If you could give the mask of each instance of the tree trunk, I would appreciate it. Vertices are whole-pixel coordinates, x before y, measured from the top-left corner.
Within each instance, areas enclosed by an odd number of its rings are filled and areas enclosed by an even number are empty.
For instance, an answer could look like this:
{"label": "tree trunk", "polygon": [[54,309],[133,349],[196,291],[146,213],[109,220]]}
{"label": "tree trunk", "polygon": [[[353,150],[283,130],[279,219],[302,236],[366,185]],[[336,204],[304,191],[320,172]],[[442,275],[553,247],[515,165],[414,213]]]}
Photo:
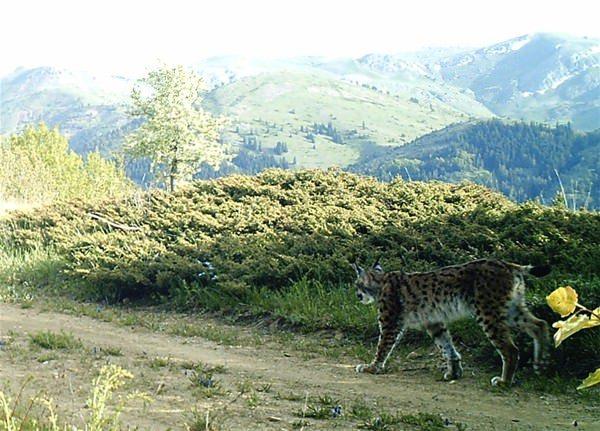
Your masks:
{"label": "tree trunk", "polygon": [[176,183],[176,178],[178,165],[178,161],[177,160],[173,160],[171,164],[171,168],[169,178],[169,184],[170,192],[174,192],[175,191]]}

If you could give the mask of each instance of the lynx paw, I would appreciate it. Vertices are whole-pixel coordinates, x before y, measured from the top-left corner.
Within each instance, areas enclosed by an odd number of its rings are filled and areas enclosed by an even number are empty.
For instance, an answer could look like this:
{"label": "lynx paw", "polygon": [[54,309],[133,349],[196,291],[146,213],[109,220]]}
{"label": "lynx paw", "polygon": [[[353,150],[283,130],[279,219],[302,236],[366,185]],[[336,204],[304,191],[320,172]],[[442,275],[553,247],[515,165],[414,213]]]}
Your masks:
{"label": "lynx paw", "polygon": [[382,369],[372,364],[361,364],[356,367],[356,372],[358,373],[362,373],[377,374],[382,372]]}
{"label": "lynx paw", "polygon": [[491,378],[491,382],[492,386],[499,387],[507,387],[511,385],[512,384],[504,380],[499,376],[498,376]]}
{"label": "lynx paw", "polygon": [[444,380],[455,380],[461,378],[463,374],[463,369],[461,364],[459,360],[455,362],[453,361],[450,365],[447,372],[444,373]]}

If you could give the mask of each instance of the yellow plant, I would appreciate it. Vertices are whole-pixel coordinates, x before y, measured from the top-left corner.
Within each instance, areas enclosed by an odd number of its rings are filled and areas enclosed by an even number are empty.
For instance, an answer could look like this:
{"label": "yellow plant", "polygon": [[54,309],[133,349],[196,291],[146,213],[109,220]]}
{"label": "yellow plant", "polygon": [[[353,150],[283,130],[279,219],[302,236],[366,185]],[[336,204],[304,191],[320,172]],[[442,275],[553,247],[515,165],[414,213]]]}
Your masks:
{"label": "yellow plant", "polygon": [[[562,317],[566,317],[572,314],[568,319],[555,322],[552,326],[558,330],[554,335],[555,347],[557,347],[567,338],[583,329],[600,326],[600,307],[591,310],[578,303],[578,296],[576,291],[570,286],[565,286],[555,290],[545,298],[549,306]],[[600,367],[593,372],[579,385],[577,389],[584,389],[600,383]]]}
{"label": "yellow plant", "polygon": [[546,299],[549,305],[553,310],[561,315],[561,317],[565,317],[572,313],[576,309],[578,298],[577,292],[570,286],[566,286],[557,289],[552,292]]}

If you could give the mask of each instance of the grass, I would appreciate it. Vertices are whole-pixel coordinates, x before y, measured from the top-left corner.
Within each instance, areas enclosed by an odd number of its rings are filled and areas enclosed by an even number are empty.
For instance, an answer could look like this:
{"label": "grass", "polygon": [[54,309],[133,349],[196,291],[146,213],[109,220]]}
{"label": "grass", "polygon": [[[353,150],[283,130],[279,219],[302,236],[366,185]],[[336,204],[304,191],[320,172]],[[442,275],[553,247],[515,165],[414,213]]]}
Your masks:
{"label": "grass", "polygon": [[214,411],[208,410],[202,411],[195,408],[189,415],[189,424],[186,423],[186,431],[220,431],[223,429],[221,425],[223,419],[220,414]]}
{"label": "grass", "polygon": [[43,352],[36,358],[37,362],[42,363],[46,363],[60,358],[60,356],[54,352]]}
{"label": "grass", "polygon": [[[375,431],[383,431],[402,430],[406,429],[405,424],[411,427],[408,429],[423,431],[436,431],[445,430],[450,423],[445,421],[438,415],[427,413],[405,414],[394,414],[385,412],[372,417],[358,425],[359,429]],[[463,424],[460,424],[461,429],[465,429]]]}
{"label": "grass", "polygon": [[153,369],[165,368],[170,366],[172,362],[170,357],[154,357],[156,358],[152,358],[149,362],[149,367]]}
{"label": "grass", "polygon": [[0,241],[0,301],[7,302],[13,302],[17,301],[26,305],[40,289],[48,288],[53,289],[59,285],[60,271],[63,267],[61,257],[53,248],[44,246],[35,246],[27,250],[14,247],[3,246]]}
{"label": "grass", "polygon": [[[403,413],[378,410],[375,403],[371,405],[361,399],[351,402],[342,401],[328,394],[323,394],[315,396],[304,396],[304,405],[302,409],[295,412],[295,416],[302,418],[298,422],[312,419],[321,421],[339,419],[356,423],[356,426],[360,429],[380,431],[405,430],[433,431],[444,430],[452,423],[449,419],[445,419],[436,414],[420,412],[412,413]],[[457,429],[466,429],[464,424],[456,423]]]}
{"label": "grass", "polygon": [[99,349],[101,354],[108,356],[118,357],[123,356],[123,352],[121,348],[120,347],[112,346],[104,346],[106,347],[102,347]]}
{"label": "grass", "polygon": [[50,331],[41,331],[30,335],[30,343],[35,346],[38,346],[44,349],[53,350],[74,350],[82,347],[81,341],[75,338],[72,334],[62,331],[58,333]]}

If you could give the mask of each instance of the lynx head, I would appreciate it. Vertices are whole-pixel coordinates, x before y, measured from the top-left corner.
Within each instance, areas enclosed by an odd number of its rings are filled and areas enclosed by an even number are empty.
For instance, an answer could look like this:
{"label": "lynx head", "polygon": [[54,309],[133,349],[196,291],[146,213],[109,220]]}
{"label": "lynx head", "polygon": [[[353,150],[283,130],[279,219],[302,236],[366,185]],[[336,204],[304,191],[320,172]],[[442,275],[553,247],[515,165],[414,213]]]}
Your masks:
{"label": "lynx head", "polygon": [[357,291],[356,292],[359,301],[365,304],[369,304],[375,301],[379,293],[381,279],[380,275],[384,272],[379,262],[378,258],[374,265],[369,269],[365,270],[356,263],[352,264],[352,266],[356,273],[357,277],[355,283]]}

